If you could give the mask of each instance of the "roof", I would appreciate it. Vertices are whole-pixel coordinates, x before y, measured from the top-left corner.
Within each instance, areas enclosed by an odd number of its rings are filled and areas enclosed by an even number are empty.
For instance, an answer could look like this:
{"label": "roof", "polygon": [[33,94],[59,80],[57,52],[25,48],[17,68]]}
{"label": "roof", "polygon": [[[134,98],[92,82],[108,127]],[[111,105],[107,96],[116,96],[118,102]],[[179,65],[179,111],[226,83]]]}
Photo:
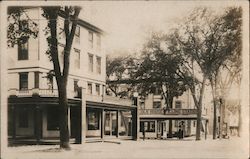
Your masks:
{"label": "roof", "polygon": [[[104,34],[104,31],[96,26],[92,24],[91,24],[88,22],[78,17],[78,23],[79,25],[88,29],[95,32],[102,34]],[[63,11],[60,11],[59,14],[62,18],[63,17],[65,16]]]}

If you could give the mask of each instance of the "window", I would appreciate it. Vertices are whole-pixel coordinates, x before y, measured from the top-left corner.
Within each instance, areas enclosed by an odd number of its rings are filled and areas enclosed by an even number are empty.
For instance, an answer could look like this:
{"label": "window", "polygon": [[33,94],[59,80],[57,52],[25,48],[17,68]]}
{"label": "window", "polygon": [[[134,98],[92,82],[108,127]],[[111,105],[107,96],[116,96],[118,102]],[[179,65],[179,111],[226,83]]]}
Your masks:
{"label": "window", "polygon": [[96,60],[97,60],[97,64],[96,67],[97,65],[96,69],[98,74],[101,74],[101,57],[97,57]]}
{"label": "window", "polygon": [[21,108],[19,112],[19,127],[22,128],[28,128],[28,122],[29,124],[28,119],[28,109],[26,108]]}
{"label": "window", "polygon": [[60,118],[59,115],[58,111],[59,113],[59,108],[57,107],[49,107],[47,110],[47,130],[59,130],[59,122]]}
{"label": "window", "polygon": [[75,62],[74,60],[75,67],[76,69],[80,69],[80,50],[76,49],[75,50],[75,60],[74,58]]}
{"label": "window", "polygon": [[97,50],[100,51],[101,49],[101,37],[98,33],[97,38]]}
{"label": "window", "polygon": [[75,35],[75,42],[78,44],[80,44],[80,27],[78,26],[76,26]]}
{"label": "window", "polygon": [[92,94],[92,84],[90,83],[88,83],[88,94]]}
{"label": "window", "polygon": [[99,112],[95,110],[89,110],[88,113],[88,130],[99,130]]}
{"label": "window", "polygon": [[[21,40],[18,44],[18,60],[28,60],[28,42],[29,41],[22,39]],[[19,29],[23,31],[24,30],[28,28],[28,22],[23,20],[24,21],[19,21]]]}
{"label": "window", "polygon": [[152,94],[153,93],[155,95],[160,95],[161,94],[161,90],[158,88],[153,88]]}
{"label": "window", "polygon": [[74,80],[74,92],[77,92],[79,88],[78,85],[78,80]]}
{"label": "window", "polygon": [[93,72],[93,55],[91,54],[88,55],[89,61],[88,59],[89,72]]}
{"label": "window", "polygon": [[98,84],[96,84],[96,95],[100,95],[100,85]]}
{"label": "window", "polygon": [[89,40],[89,47],[92,48],[93,48],[93,32],[89,31],[88,42]]}
{"label": "window", "polygon": [[[145,121],[144,124],[144,131],[147,132],[155,132],[155,121]],[[141,121],[140,126],[141,126],[140,129],[141,133],[143,130],[142,126],[143,128],[143,124]]]}
{"label": "window", "polygon": [[196,121],[193,121],[193,127],[197,126],[196,125]]}
{"label": "window", "polygon": [[153,103],[153,107],[154,109],[161,108],[161,101],[154,101]]}
{"label": "window", "polygon": [[18,46],[18,60],[28,60],[28,41],[25,43],[19,43]]}
{"label": "window", "polygon": [[34,88],[39,88],[39,72],[35,72],[34,77]]}
{"label": "window", "polygon": [[19,89],[22,90],[27,90],[28,88],[28,73],[20,73],[19,76]]}
{"label": "window", "polygon": [[175,125],[174,123],[175,127],[178,127],[179,122],[177,121],[179,120],[175,120]]}
{"label": "window", "polygon": [[62,71],[64,60],[64,45],[63,44],[59,44],[58,46],[58,50],[59,62],[61,69]]}
{"label": "window", "polygon": [[182,102],[178,100],[179,101],[175,101],[175,108],[177,109],[181,109],[182,107]]}

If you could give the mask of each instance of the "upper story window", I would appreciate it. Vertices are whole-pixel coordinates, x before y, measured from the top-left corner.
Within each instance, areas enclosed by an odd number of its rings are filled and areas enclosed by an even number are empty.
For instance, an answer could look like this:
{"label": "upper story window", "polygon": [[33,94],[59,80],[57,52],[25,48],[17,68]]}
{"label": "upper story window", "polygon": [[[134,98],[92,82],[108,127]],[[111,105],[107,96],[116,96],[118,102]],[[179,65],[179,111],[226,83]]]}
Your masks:
{"label": "upper story window", "polygon": [[19,43],[18,46],[18,60],[28,60],[28,41],[25,43]]}
{"label": "upper story window", "polygon": [[182,107],[182,102],[178,100],[179,101],[175,101],[175,108],[177,109],[181,109]]}
{"label": "upper story window", "polygon": [[101,74],[101,57],[96,57],[97,65],[96,66],[96,70],[98,74]]}
{"label": "upper story window", "polygon": [[80,69],[80,50],[76,49],[75,48],[74,57],[74,61],[75,67],[76,69]]}
{"label": "upper story window", "polygon": [[88,62],[89,72],[93,72],[93,63],[94,59],[93,61],[93,55],[92,54],[88,54]]}
{"label": "upper story window", "polygon": [[100,85],[98,84],[96,84],[96,95],[100,95]]}
{"label": "upper story window", "polygon": [[74,80],[74,92],[77,92],[79,88],[78,84],[78,80]]}
{"label": "upper story window", "polygon": [[[21,39],[21,40],[18,44],[18,60],[28,60],[28,39],[27,41],[23,39]],[[27,21],[19,21],[19,28],[20,30],[24,30],[28,28],[28,24]]]}
{"label": "upper story window", "polygon": [[153,107],[154,109],[161,108],[161,101],[154,101],[153,103]]}
{"label": "upper story window", "polygon": [[89,48],[93,48],[93,43],[94,39],[93,32],[89,31],[88,35],[89,33],[88,38],[89,44]]}
{"label": "upper story window", "polygon": [[80,44],[80,26],[76,26],[75,35],[75,42],[78,44]]}
{"label": "upper story window", "polygon": [[92,94],[92,83],[88,83],[88,94]]}
{"label": "upper story window", "polygon": [[24,73],[20,73],[19,76],[19,89],[22,90],[27,90],[28,88],[28,73],[26,72]]}
{"label": "upper story window", "polygon": [[96,38],[97,42],[96,40],[97,46],[97,50],[100,51],[101,49],[101,38],[100,34],[97,34],[97,40]]}

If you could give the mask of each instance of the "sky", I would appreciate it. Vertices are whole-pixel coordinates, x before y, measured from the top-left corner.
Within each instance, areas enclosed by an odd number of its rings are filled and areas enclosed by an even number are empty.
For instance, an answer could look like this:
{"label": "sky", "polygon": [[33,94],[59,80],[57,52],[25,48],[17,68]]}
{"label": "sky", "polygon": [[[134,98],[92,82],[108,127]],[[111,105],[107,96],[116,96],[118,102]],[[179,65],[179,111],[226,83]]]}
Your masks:
{"label": "sky", "polygon": [[138,1],[104,1],[106,2],[98,1],[86,1],[82,3],[83,8],[80,14],[80,17],[104,30],[106,34],[105,37],[105,44],[108,51],[116,50],[131,51],[139,49],[145,41],[148,36],[150,31],[167,31],[173,24],[179,21],[189,13],[193,8],[200,6],[206,6],[214,8],[218,10],[227,6],[237,3],[233,1],[204,1]]}

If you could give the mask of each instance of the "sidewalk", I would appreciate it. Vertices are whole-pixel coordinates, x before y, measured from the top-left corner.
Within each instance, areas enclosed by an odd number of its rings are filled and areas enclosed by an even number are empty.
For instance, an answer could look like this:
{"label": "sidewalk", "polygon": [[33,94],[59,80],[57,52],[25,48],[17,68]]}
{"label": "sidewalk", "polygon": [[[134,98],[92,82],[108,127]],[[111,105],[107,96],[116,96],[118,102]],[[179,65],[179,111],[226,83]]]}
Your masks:
{"label": "sidewalk", "polygon": [[109,142],[87,143],[81,145],[71,144],[72,151],[68,151],[60,150],[58,145],[38,145],[30,146],[10,147],[3,158],[12,159],[58,159],[56,158],[65,159],[123,159],[128,159],[132,158],[139,159],[163,159],[167,158],[172,159],[179,159],[183,158],[190,159],[214,159],[212,158],[221,159],[241,159],[248,158],[248,146],[246,141],[243,141],[239,138],[225,139],[221,139],[213,140],[210,138],[207,140],[196,141],[192,140],[143,140],[134,141],[128,140],[121,140],[119,144],[113,142]]}

